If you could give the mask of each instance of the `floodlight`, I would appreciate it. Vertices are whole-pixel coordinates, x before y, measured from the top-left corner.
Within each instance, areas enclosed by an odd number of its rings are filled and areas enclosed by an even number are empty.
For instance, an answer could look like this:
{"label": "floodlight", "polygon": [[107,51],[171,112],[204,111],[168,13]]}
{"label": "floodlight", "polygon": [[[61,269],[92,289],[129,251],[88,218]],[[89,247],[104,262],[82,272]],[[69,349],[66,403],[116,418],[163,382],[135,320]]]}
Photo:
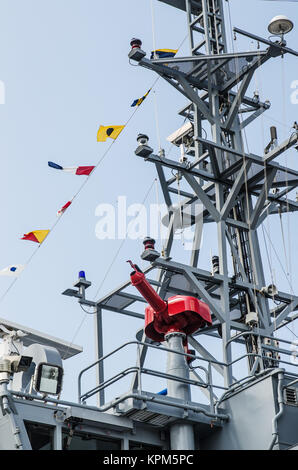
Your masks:
{"label": "floodlight", "polygon": [[40,363],[37,367],[35,373],[34,386],[35,390],[41,393],[49,394],[54,395],[59,395],[62,387],[63,368],[57,365],[53,365],[48,363]]}

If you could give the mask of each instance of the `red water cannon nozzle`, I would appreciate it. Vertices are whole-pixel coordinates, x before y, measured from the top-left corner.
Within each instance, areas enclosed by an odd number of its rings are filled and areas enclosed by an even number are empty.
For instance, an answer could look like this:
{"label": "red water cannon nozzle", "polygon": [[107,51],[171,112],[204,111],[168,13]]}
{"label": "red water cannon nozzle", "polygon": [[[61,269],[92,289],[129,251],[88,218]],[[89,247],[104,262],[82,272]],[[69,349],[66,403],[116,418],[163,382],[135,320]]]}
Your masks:
{"label": "red water cannon nozzle", "polygon": [[130,274],[132,286],[133,284],[149,304],[145,310],[145,332],[146,336],[155,341],[160,342],[164,341],[167,334],[174,332],[180,332],[188,335],[193,333],[206,325],[211,325],[212,321],[209,306],[195,297],[180,295],[174,296],[165,301],[158,295],[146,278],[144,274],[137,265],[133,264],[129,259],[129,262],[134,271]]}

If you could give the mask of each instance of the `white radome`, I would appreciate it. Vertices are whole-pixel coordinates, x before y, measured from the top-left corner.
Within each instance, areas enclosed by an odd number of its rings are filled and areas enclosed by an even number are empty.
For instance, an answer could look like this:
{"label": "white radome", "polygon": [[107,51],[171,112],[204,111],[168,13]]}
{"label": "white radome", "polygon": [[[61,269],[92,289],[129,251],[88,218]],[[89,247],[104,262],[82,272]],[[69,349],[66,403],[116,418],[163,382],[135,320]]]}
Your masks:
{"label": "white radome", "polygon": [[273,18],[270,22],[268,28],[269,32],[274,35],[286,34],[292,30],[294,26],[294,23],[288,18],[284,15],[278,15]]}

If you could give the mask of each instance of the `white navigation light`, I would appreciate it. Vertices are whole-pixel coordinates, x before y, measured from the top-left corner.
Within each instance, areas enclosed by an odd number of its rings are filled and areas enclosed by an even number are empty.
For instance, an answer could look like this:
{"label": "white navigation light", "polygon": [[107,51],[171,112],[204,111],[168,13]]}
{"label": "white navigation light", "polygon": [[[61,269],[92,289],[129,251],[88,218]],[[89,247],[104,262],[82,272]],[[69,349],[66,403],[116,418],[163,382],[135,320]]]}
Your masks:
{"label": "white navigation light", "polygon": [[278,15],[273,18],[270,22],[268,28],[269,32],[273,35],[283,35],[288,33],[293,29],[294,25],[292,21],[290,19],[283,15]]}
{"label": "white navigation light", "polygon": [[147,145],[149,140],[149,137],[147,135],[143,134],[139,133],[141,134],[138,134],[137,139],[137,143],[138,141],[139,145]]}

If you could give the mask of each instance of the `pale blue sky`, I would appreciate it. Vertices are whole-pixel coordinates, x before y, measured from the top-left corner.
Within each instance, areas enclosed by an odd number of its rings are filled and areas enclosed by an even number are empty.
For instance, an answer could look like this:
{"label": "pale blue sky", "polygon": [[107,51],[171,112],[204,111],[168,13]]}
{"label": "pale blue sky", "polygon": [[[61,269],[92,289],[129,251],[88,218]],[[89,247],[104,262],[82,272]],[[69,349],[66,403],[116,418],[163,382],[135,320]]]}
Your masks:
{"label": "pale blue sky", "polygon": [[[13,263],[24,264],[36,247],[33,243],[19,240],[23,234],[35,229],[47,229],[55,222],[57,210],[74,195],[85,177],[68,175],[48,168],[47,161],[51,160],[66,166],[96,164],[110,143],[96,143],[98,125],[124,124],[131,114],[131,102],[145,93],[155,80],[156,76],[146,70],[130,66],[128,62],[129,42],[133,36],[142,38],[144,51],[153,50],[150,0],[109,1],[95,0],[0,0],[0,78],[6,85],[6,104],[0,106],[0,151],[2,159],[0,182],[2,193],[1,268]],[[87,291],[90,298],[94,295],[121,243],[117,240],[100,241],[95,236],[96,208],[101,202],[116,205],[117,195],[126,195],[129,203],[141,202],[155,176],[154,166],[134,156],[137,133],[142,132],[149,134],[151,145],[157,150],[157,142],[153,93],[151,93],[63,218],[39,250],[23,274],[0,304],[0,316],[71,341],[85,314],[75,301],[59,294],[75,281],[79,270],[84,269],[93,286]],[[298,79],[297,59],[287,55],[283,60],[278,58],[265,65],[249,90],[259,89],[262,100],[270,99],[272,106],[267,115],[286,125],[282,126],[266,117],[261,118],[248,130],[249,150],[260,155],[269,138],[269,126],[276,123],[280,140],[288,136],[293,122],[298,119],[298,106],[290,103],[291,83]],[[297,4],[291,3],[231,0],[232,24],[268,38],[267,25],[272,17],[282,13],[292,18],[297,26],[287,37],[289,47],[297,48],[298,28]],[[185,14],[154,0],[156,43],[157,48],[177,48],[187,34]],[[184,122],[176,113],[185,103],[184,98],[160,80],[155,88],[162,145],[168,150],[166,137]],[[75,398],[77,390],[72,378],[94,359],[93,318],[88,315],[74,341],[84,347],[84,353],[65,362],[64,398]],[[109,312],[104,312],[105,352],[134,337],[136,329],[142,326],[140,321]],[[100,296],[113,289],[128,277],[129,269],[125,261],[130,258],[138,262],[143,243],[128,240],[120,252],[100,292]],[[297,215],[291,217],[291,256],[294,272],[297,256]],[[270,230],[284,263],[278,217],[270,219]],[[210,249],[216,241],[208,236],[208,228],[204,238],[201,266],[208,269]],[[272,253],[274,268],[282,290],[290,290]],[[256,47],[249,40],[238,37],[236,45],[238,51]],[[297,169],[297,152],[290,150],[286,156],[288,165]],[[10,284],[11,278],[0,278],[0,298]],[[157,202],[153,189],[146,203]],[[177,252],[177,259],[186,259],[181,248]],[[187,40],[179,54],[188,54]],[[297,285],[297,270],[293,280],[293,286]],[[279,161],[286,164],[283,156]]]}

